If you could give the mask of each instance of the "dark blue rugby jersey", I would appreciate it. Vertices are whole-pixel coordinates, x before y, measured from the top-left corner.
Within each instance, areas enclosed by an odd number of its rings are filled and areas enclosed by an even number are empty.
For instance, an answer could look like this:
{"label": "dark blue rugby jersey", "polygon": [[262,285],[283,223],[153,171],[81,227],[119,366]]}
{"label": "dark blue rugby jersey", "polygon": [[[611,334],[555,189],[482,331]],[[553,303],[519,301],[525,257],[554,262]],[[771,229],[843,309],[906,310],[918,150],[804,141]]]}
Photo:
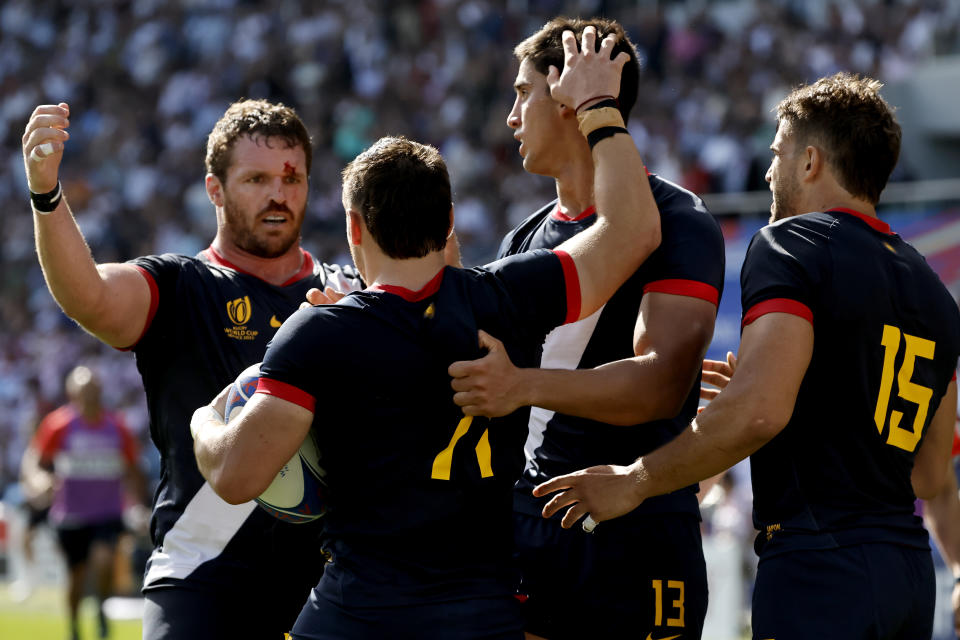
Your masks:
{"label": "dark blue rugby jersey", "polygon": [[951,379],[960,353],[960,315],[952,298],[920,254],[879,220],[846,209],[790,217],[761,229],[752,239],[741,274],[744,326],[769,312],[787,312],[810,320],[815,331],[812,358],[800,388],[793,415],[784,430],[751,457],[757,549],[765,555],[795,549],[828,548],[867,541],[885,541],[926,548],[927,535],[914,511],[915,498],[910,479],[915,453]]}
{"label": "dark blue rugby jersey", "polygon": [[315,584],[319,569],[299,557],[294,565],[277,554],[315,541],[320,527],[281,523],[250,503],[233,507],[220,499],[205,482],[196,465],[189,425],[193,411],[213,398],[247,366],[262,359],[267,344],[282,323],[304,300],[308,288],[330,286],[346,291],[360,289],[361,283],[353,270],[319,264],[305,251],[303,268],[283,286],[275,286],[233,267],[209,248],[196,257],[170,254],[142,257],[130,262],[142,271],[151,288],[152,305],[145,332],[133,348],[144,384],[150,421],[151,436],[161,455],[161,474],[150,529],[155,548],[149,561],[143,588],[150,589],[165,580],[187,580],[245,589],[264,580],[291,582],[291,567],[303,567],[310,575]]}
{"label": "dark blue rugby jersey", "polygon": [[[513,594],[517,585],[512,563],[512,490],[522,469],[528,409],[498,419],[466,418],[452,400],[448,367],[453,361],[479,358],[478,329],[500,337],[513,360],[520,366],[536,365],[542,340],[549,330],[579,315],[579,286],[573,261],[565,254],[539,251],[469,270],[446,267],[420,292],[388,286],[351,294],[337,304],[301,310],[277,333],[264,359],[257,393],[270,393],[312,410],[316,401],[322,404],[313,421],[331,494],[325,524],[334,561],[328,565],[317,591],[326,598],[349,607],[391,606]],[[337,375],[324,374],[331,367]]]}
{"label": "dark blue rugby jersey", "polygon": [[[562,369],[586,369],[634,356],[633,334],[644,292],[661,292],[698,297],[718,305],[722,290],[725,264],[724,245],[720,227],[696,195],[652,173],[648,178],[660,215],[662,244],[599,312],[578,322],[558,328],[546,338],[540,367]],[[612,425],[534,407],[531,411],[528,439],[525,444],[526,468],[517,488],[516,509],[538,517],[547,498],[535,499],[530,493],[534,486],[554,477],[598,464],[630,464],[638,457],[668,442],[684,429],[696,414],[699,398],[699,375],[677,417],[628,427]],[[499,256],[512,255],[543,247],[551,248],[591,226],[597,217],[593,207],[572,220],[561,215],[556,200],[529,217],[503,240]],[[645,501],[634,513],[673,512],[699,513],[694,486]]]}

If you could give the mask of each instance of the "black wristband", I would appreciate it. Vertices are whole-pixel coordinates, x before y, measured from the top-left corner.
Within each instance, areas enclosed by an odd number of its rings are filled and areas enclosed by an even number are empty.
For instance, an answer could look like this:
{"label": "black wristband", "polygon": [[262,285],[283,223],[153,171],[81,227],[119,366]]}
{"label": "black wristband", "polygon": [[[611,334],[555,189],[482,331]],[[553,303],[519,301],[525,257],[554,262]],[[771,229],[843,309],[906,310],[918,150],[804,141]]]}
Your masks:
{"label": "black wristband", "polygon": [[54,189],[47,193],[39,194],[30,191],[31,202],[33,209],[39,213],[51,213],[56,209],[62,197],[62,188],[59,181]]}
{"label": "black wristband", "polygon": [[597,109],[610,107],[615,108],[619,110],[619,103],[617,99],[613,98],[608,98],[586,108],[585,111]]}
{"label": "black wristband", "polygon": [[587,141],[591,150],[602,140],[612,136],[618,133],[629,133],[626,128],[617,126],[609,126],[605,127],[602,127],[593,131],[587,135]]}

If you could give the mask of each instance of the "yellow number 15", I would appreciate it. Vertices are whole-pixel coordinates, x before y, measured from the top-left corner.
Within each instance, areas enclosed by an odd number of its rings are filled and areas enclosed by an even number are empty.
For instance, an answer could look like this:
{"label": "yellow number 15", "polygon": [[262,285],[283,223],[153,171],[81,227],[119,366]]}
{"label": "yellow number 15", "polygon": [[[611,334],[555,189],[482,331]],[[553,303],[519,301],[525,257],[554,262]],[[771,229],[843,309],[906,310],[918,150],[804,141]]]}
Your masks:
{"label": "yellow number 15", "polygon": [[[903,333],[905,348],[903,362],[897,375],[898,396],[918,406],[912,430],[903,428],[899,426],[904,413],[894,410],[890,414],[890,427],[886,443],[910,452],[915,450],[921,437],[933,393],[932,389],[911,382],[916,358],[933,359],[935,349],[935,342]],[[884,325],[881,343],[885,350],[880,388],[874,417],[878,432],[882,433],[886,419],[893,381],[895,359],[900,347],[901,330],[896,327]]]}

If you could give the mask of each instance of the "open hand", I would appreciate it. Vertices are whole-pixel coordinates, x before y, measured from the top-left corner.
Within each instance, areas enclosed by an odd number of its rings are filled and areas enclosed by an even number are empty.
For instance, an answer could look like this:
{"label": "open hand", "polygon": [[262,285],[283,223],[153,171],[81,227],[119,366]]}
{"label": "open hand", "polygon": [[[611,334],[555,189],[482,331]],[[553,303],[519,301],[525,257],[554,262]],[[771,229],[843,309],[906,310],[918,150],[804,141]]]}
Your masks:
{"label": "open hand", "polygon": [[637,507],[643,500],[637,478],[637,472],[634,466],[599,465],[554,478],[533,488],[534,497],[542,497],[554,492],[559,492],[543,507],[542,514],[544,518],[549,518],[565,507],[569,507],[563,517],[561,523],[562,528],[570,528],[579,520],[589,514],[596,523],[624,515]]}
{"label": "open hand", "polygon": [[563,31],[562,38],[564,53],[564,65],[562,73],[554,66],[550,66],[547,77],[547,82],[553,99],[573,109],[593,98],[604,96],[618,97],[619,93],[622,67],[630,58],[626,52],[621,52],[613,59],[610,59],[618,38],[612,33],[603,38],[599,52],[596,51],[597,32],[595,26],[587,26],[582,34],[580,51],[573,31]]}
{"label": "open hand", "polygon": [[703,362],[702,382],[718,387],[714,389],[701,386],[700,393],[700,399],[711,400],[717,397],[728,384],[735,371],[737,364],[737,357],[731,352],[727,352],[726,362],[706,359]]}

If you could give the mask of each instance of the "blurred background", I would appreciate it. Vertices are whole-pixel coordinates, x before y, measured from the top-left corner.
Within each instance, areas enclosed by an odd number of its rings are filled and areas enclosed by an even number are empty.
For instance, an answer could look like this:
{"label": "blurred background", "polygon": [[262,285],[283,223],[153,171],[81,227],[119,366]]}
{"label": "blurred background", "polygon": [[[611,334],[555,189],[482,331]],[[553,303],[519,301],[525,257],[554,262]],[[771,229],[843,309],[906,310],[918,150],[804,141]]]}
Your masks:
{"label": "blurred background", "polygon": [[[71,129],[61,173],[64,189],[97,261],[106,263],[164,251],[194,254],[207,246],[215,231],[214,213],[203,188],[205,136],[230,102],[242,97],[265,98],[295,106],[313,136],[315,148],[304,246],[325,262],[350,262],[344,243],[339,173],[346,162],[383,134],[401,134],[437,146],[447,159],[454,187],[458,231],[467,267],[491,260],[505,231],[554,196],[552,180],[525,174],[505,120],[513,99],[513,46],[555,15],[604,15],[621,21],[638,47],[643,66],[639,100],[628,125],[649,169],[701,194],[722,225],[727,244],[727,280],[710,358],[736,350],[739,333],[739,267],[750,236],[767,220],[770,196],[764,181],[775,124],[770,110],[793,86],[843,69],[870,75],[885,82],[884,96],[898,108],[905,135],[901,159],[879,209],[881,216],[923,253],[956,298],[960,293],[960,108],[960,3],[956,0],[387,0],[263,1],[249,0],[4,0],[0,5],[0,201],[4,202],[0,255],[0,638],[35,637],[47,624],[62,638],[58,599],[43,592],[64,579],[54,540],[41,526],[34,541],[39,555],[30,577],[20,551],[25,515],[18,473],[21,456],[40,418],[63,401],[63,377],[81,361],[100,372],[106,404],[119,411],[143,443],[143,466],[155,478],[158,458],[149,440],[143,393],[132,355],[104,347],[62,315],[44,285],[32,244],[32,224],[20,149],[22,131],[35,105],[63,101],[71,106]],[[748,474],[739,466],[709,495],[704,508],[711,586],[711,610],[705,638],[741,638],[745,632],[753,561]],[[146,544],[134,521],[119,571],[121,596],[136,596],[140,550]],[[952,638],[947,605],[939,605],[937,638]],[[137,616],[135,599],[130,613],[119,604],[116,617]],[[942,591],[947,596],[953,580],[944,569]]]}

